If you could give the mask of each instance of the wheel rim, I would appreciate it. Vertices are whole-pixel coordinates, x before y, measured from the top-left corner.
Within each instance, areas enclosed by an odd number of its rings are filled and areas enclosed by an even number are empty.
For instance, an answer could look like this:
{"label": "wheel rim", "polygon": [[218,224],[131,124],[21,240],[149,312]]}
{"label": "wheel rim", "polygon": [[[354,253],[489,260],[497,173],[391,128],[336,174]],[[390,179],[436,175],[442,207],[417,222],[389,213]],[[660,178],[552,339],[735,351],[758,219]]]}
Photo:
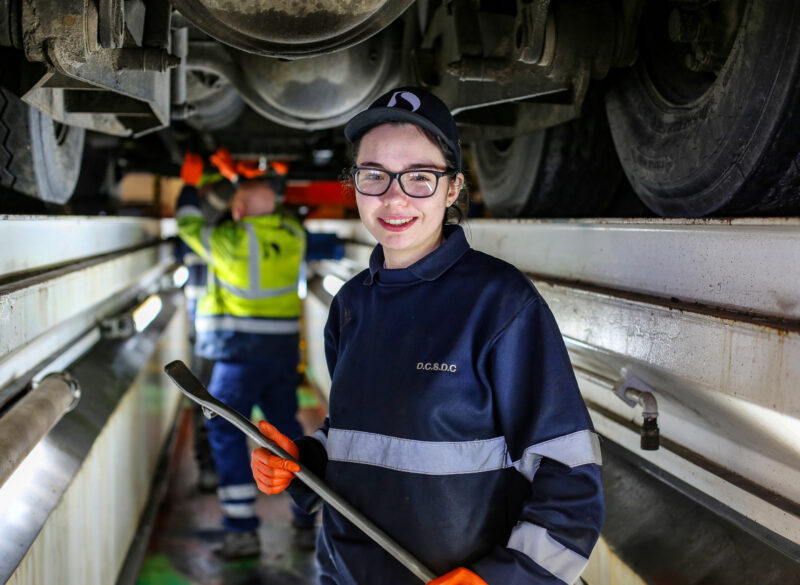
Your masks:
{"label": "wheel rim", "polygon": [[701,98],[714,84],[722,70],[736,38],[746,2],[742,0],[722,0],[707,2],[694,0],[681,3],[675,2],[648,3],[642,19],[641,58],[650,81],[661,98],[671,105],[682,106],[691,104]]}
{"label": "wheel rim", "polygon": [[33,108],[29,108],[28,120],[30,127],[30,138],[38,198],[51,203],[63,204],[69,200],[75,188],[80,170],[86,130],[57,122],[45,114]]}
{"label": "wheel rim", "polygon": [[482,195],[486,205],[497,217],[517,217],[522,214],[535,184],[543,149],[545,131],[514,137],[513,138],[474,144],[472,148],[475,155],[477,172]]}

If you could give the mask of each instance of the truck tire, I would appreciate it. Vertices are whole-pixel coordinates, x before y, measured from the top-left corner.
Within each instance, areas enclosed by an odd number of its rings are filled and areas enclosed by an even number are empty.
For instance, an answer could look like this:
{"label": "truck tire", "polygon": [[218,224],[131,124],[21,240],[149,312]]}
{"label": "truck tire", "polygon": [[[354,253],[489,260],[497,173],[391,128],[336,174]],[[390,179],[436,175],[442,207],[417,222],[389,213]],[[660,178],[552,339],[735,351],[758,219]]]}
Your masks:
{"label": "truck tire", "polygon": [[0,88],[0,186],[50,203],[63,204],[71,197],[79,176],[85,133],[84,129],[59,124],[45,114],[27,105],[5,89]]}
{"label": "truck tire", "polygon": [[93,135],[87,134],[82,156],[81,171],[75,187],[73,195],[68,204],[69,215],[119,215],[121,173],[116,161],[120,158],[119,150],[114,148],[99,148],[92,145]]}
{"label": "truck tire", "polygon": [[545,130],[515,137],[509,140],[474,143],[472,147],[481,195],[487,208],[497,217],[574,217],[603,215],[612,202],[623,179],[623,174],[615,153],[602,103],[588,95],[584,105],[585,114],[577,119]]}
{"label": "truck tire", "polygon": [[[658,215],[677,217],[697,217],[709,215],[790,214],[800,209],[800,100],[800,4],[795,0],[741,0],[738,28],[733,29],[729,53],[721,56],[718,70],[699,74],[686,66],[694,58],[676,59],[683,43],[672,43],[666,23],[678,3],[648,3],[642,22],[639,60],[634,68],[624,73],[607,95],[607,111],[616,148],[628,179],[643,202]],[[706,6],[724,8],[722,1]]]}

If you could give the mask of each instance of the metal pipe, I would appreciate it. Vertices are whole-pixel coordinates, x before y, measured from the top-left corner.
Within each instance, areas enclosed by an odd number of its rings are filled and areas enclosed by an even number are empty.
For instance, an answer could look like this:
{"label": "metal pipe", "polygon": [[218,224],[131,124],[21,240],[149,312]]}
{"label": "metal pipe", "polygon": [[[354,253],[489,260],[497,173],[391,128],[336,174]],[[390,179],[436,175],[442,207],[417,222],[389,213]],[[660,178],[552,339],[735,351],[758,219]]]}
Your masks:
{"label": "metal pipe", "polygon": [[640,434],[640,448],[643,450],[658,450],[660,445],[660,431],[657,423],[658,411],[657,401],[651,390],[640,390],[630,387],[624,388],[624,397],[643,407],[643,423]]}
{"label": "metal pipe", "polygon": [[4,484],[18,466],[33,449],[64,415],[75,407],[80,397],[80,387],[76,380],[64,371],[47,375],[39,385],[22,398],[0,419],[0,487]]}
{"label": "metal pipe", "polygon": [[654,418],[658,417],[658,408],[656,399],[651,391],[642,391],[632,388],[627,388],[625,391],[625,395],[630,399],[638,403],[643,409],[642,413],[644,418]]}
{"label": "metal pipe", "polygon": [[151,47],[145,47],[143,48],[125,48],[109,50],[113,63],[117,69],[121,70],[144,71],[151,71],[164,72],[179,66],[182,62],[180,58],[163,49],[159,49]]}
{"label": "metal pipe", "polygon": [[183,27],[181,28],[173,28],[172,33],[172,52],[176,57],[180,58],[180,64],[171,71],[171,101],[173,105],[182,105],[186,103],[187,92],[186,87],[186,59],[188,52],[188,28]]}
{"label": "metal pipe", "polygon": [[174,28],[188,28],[189,26],[193,26],[191,22],[177,10],[173,10],[171,18],[171,26]]}
{"label": "metal pipe", "polygon": [[603,376],[581,366],[573,365],[573,370],[583,378],[607,389],[608,390],[614,391],[617,384],[613,379]]}
{"label": "metal pipe", "polygon": [[658,450],[660,445],[660,433],[657,421],[659,415],[657,401],[652,388],[639,377],[629,372],[627,368],[621,368],[622,380],[617,382],[610,378],[601,375],[579,366],[573,366],[574,371],[583,378],[612,391],[629,406],[633,408],[638,404],[642,407],[643,424],[640,433],[640,449],[645,450]]}

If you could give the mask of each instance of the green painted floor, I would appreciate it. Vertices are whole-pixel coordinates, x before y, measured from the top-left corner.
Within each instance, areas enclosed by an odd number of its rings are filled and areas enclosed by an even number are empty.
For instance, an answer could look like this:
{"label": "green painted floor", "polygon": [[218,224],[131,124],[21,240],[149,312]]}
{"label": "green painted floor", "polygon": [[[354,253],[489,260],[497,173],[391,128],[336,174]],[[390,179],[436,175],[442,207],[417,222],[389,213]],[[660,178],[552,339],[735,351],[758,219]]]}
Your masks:
{"label": "green painted floor", "polygon": [[[135,584],[141,585],[314,585],[317,580],[312,551],[302,549],[294,544],[288,495],[260,496],[256,506],[262,523],[260,529],[262,551],[260,558],[226,562],[213,551],[222,538],[220,507],[215,493],[201,493],[196,487],[197,473],[192,450],[192,418],[188,412],[181,416],[172,458],[169,468],[167,493],[163,500]],[[299,417],[309,433],[314,431],[324,413],[312,405],[303,409]]]}

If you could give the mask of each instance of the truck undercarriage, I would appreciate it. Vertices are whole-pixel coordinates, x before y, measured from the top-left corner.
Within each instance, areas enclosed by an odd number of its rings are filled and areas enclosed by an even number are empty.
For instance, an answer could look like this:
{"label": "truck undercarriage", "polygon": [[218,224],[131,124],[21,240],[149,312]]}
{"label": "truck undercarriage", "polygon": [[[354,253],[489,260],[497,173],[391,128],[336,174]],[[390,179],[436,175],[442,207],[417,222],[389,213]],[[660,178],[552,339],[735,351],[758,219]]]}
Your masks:
{"label": "truck undercarriage", "polygon": [[[63,0],[4,0],[0,5],[0,44],[3,48],[1,187],[58,205],[70,200],[81,169],[113,177],[138,169],[177,175],[183,152],[226,147],[236,154],[294,161],[294,175],[337,178],[348,159],[339,127],[384,91],[399,84],[422,84],[444,99],[455,113],[471,163],[472,176],[490,212],[497,217],[565,217],[654,214],[663,216],[788,215],[799,209],[797,158],[800,9],[793,0],[683,0],[574,0],[406,2],[281,3],[266,0],[242,4],[225,0]],[[646,207],[615,204],[634,193]],[[85,142],[94,159],[81,162]],[[5,195],[3,206],[13,208],[13,197]]]}

